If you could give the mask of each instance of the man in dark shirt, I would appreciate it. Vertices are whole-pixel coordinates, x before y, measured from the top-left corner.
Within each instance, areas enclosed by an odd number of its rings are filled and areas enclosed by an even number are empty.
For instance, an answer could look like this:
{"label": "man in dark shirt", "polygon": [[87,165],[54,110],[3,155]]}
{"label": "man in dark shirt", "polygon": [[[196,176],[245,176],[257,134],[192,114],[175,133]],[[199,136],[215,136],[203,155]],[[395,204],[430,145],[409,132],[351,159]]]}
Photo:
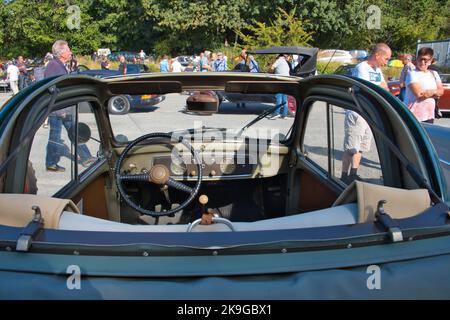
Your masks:
{"label": "man in dark shirt", "polygon": [[[73,117],[70,111],[73,107],[69,107],[51,113],[48,118],[50,127],[49,140],[47,145],[46,166],[47,171],[60,172],[64,172],[65,168],[58,165],[58,163],[62,155],[71,158],[71,153],[68,147],[62,142],[61,137],[62,126],[64,125],[67,131],[71,130],[73,121]],[[53,44],[52,49],[54,58],[48,63],[44,72],[44,78],[63,75],[68,73],[65,64],[71,59],[72,53],[66,41],[62,40],[58,40]],[[78,146],[77,150],[82,164],[91,164],[93,159],[86,145],[83,144]]]}
{"label": "man in dark shirt", "polygon": [[17,61],[16,65],[18,68],[20,72],[19,77],[19,90],[23,90],[25,87],[25,80],[27,76],[27,71],[25,62],[22,56],[17,57]]}
{"label": "man in dark shirt", "polygon": [[105,57],[102,57],[101,68],[103,70],[109,70],[109,63],[107,57],[103,56]]}

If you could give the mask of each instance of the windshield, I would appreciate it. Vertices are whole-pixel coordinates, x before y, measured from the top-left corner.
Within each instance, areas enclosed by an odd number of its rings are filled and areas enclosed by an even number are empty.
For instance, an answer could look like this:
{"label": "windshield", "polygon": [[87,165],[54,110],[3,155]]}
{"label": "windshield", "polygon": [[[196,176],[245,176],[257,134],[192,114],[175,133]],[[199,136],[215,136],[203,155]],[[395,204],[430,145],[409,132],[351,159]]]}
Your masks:
{"label": "windshield", "polygon": [[[253,94],[227,93],[223,91],[207,91],[218,100],[218,112],[206,114],[188,111],[186,100],[195,93],[191,91],[180,93],[173,93],[164,95],[118,96],[111,98],[108,104],[110,119],[114,135],[123,141],[125,137],[129,142],[144,134],[155,132],[169,132],[189,130],[204,130],[220,132],[224,140],[238,135],[243,137],[271,139],[275,137],[281,141],[288,135],[293,124],[296,107],[296,102],[293,97],[283,94]],[[250,123],[260,115],[261,120]]]}

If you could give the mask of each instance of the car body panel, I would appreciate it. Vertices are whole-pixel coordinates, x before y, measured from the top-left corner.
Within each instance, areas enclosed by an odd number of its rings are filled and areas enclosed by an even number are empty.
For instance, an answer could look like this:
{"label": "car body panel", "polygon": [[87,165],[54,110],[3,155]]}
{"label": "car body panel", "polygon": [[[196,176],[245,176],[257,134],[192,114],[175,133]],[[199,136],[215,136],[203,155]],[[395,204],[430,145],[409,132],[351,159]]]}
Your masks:
{"label": "car body panel", "polygon": [[[376,246],[370,250],[358,248],[337,250],[334,252],[324,251],[317,253],[282,253],[260,256],[174,257],[90,257],[60,256],[44,254],[23,256],[25,254],[10,254],[1,253],[0,278],[2,285],[0,296],[15,299],[28,299],[38,297],[45,299],[72,299],[76,298],[93,299],[168,299],[245,299],[412,299],[426,299],[447,298],[450,294],[450,282],[441,280],[446,279],[447,267],[450,263],[449,245],[448,236],[438,240],[426,241],[426,240],[414,241],[414,246],[422,246],[415,252],[422,252],[420,259],[408,258],[408,253],[402,251],[408,247],[403,243],[389,249],[391,255],[397,257],[391,261],[382,262],[378,257]],[[68,290],[67,284],[72,273],[68,266],[79,266],[83,278],[80,290]],[[169,281],[174,265],[185,265],[185,276],[177,276],[177,281]],[[379,290],[369,282],[372,270],[379,270],[381,275]],[[17,265],[26,265],[28,260],[37,266],[23,270],[15,270]],[[209,276],[202,270],[201,265],[209,265],[214,275]],[[323,268],[312,267],[311,261],[318,264],[322,261]],[[381,246],[379,256],[385,256],[386,247]],[[439,246],[443,248],[432,252],[422,253]],[[238,276],[232,275],[232,269],[239,270]],[[242,270],[248,270],[248,276],[242,275]],[[213,295],[210,288],[216,288]],[[37,273],[27,273],[32,269]],[[105,270],[100,266],[108,266]]]}

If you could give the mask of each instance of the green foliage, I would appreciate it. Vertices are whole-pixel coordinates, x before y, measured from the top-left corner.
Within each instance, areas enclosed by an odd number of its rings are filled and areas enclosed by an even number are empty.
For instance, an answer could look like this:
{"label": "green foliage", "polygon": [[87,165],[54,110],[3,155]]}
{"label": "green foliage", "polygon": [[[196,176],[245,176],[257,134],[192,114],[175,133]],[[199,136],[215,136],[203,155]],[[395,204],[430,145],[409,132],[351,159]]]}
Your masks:
{"label": "green foliage", "polygon": [[5,56],[9,58],[17,55],[40,56],[51,50],[51,46],[56,39],[66,39],[70,44],[74,52],[86,52],[95,50],[100,44],[100,35],[96,24],[93,20],[82,6],[80,18],[80,28],[70,29],[67,22],[70,17],[70,12],[68,12],[65,0],[44,1],[36,0],[15,0],[6,5],[2,11],[2,19],[4,28],[2,28],[1,37],[2,46],[0,49],[0,56]]}
{"label": "green foliage", "polygon": [[[235,56],[242,47],[254,48],[275,45],[310,45],[322,48],[357,49],[369,49],[377,42],[387,42],[395,52],[414,52],[417,40],[448,39],[450,32],[450,0],[373,0],[369,2],[363,0],[349,1],[327,0],[121,0],[11,0],[0,2],[0,57],[27,56],[42,56],[51,49],[51,44],[57,39],[66,39],[77,54],[89,54],[99,48],[106,47],[112,50],[123,50],[138,51],[142,49],[149,53],[177,55],[197,53],[205,49],[221,48],[227,42],[232,50],[227,56]],[[372,4],[381,8],[381,23],[379,29],[371,29],[366,26],[372,14],[367,10]],[[80,29],[69,29],[67,23],[70,18],[69,5],[77,5],[81,11]]]}
{"label": "green foliage", "polygon": [[295,12],[291,12],[289,13],[279,7],[274,19],[268,26],[263,22],[254,21],[253,25],[249,25],[244,32],[240,30],[236,30],[236,32],[240,38],[243,46],[250,49],[274,46],[283,46],[295,45],[302,46],[309,46],[309,43],[312,42],[312,35],[303,29],[303,22],[295,17]]}
{"label": "green foliage", "polygon": [[159,65],[157,64],[147,64],[147,65],[149,68],[149,72],[156,73],[154,72],[159,72],[160,70]]}
{"label": "green foliage", "polygon": [[[304,23],[295,16],[295,11],[293,10],[289,13],[282,9],[278,8],[275,18],[267,24],[263,22],[253,21],[253,25],[249,25],[245,30],[245,32],[241,30],[235,30],[240,39],[243,47],[250,49],[255,49],[276,46],[309,46],[309,44],[313,39],[311,33],[306,32],[303,28]],[[260,67],[264,70],[268,69],[269,65],[273,62],[276,57],[274,56],[258,56]]]}
{"label": "green foliage", "polygon": [[328,63],[328,62],[319,61],[318,63],[317,61],[317,71],[321,74],[334,74],[337,69],[343,64],[339,62],[332,62]]}

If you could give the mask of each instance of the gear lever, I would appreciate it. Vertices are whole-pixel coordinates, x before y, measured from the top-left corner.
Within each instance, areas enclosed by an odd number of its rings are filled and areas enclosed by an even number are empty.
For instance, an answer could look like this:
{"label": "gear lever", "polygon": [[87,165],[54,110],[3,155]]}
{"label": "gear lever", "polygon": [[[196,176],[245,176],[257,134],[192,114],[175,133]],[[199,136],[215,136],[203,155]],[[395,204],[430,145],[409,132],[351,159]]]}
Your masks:
{"label": "gear lever", "polygon": [[207,196],[205,195],[201,195],[199,198],[199,202],[201,206],[201,211],[202,215],[201,222],[200,224],[204,225],[208,225],[213,223],[213,221],[212,221],[214,216],[213,214],[213,210],[207,208],[207,204],[209,200]]}

